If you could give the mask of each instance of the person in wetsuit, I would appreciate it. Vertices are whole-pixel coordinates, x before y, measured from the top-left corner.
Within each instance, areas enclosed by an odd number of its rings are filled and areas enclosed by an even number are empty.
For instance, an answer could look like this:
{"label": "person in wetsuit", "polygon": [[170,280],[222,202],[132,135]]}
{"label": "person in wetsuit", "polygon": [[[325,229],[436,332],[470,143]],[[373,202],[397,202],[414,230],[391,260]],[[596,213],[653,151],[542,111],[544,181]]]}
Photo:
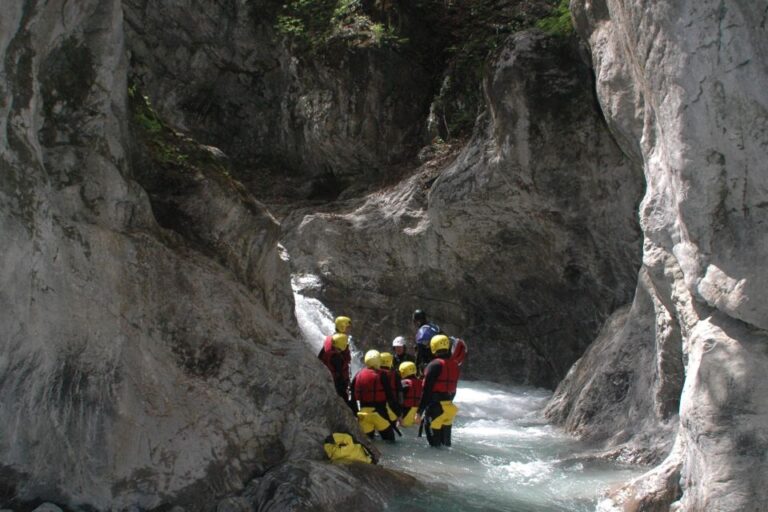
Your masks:
{"label": "person in wetsuit", "polygon": [[430,341],[430,349],[435,358],[425,367],[422,395],[415,418],[416,422],[424,421],[424,427],[430,447],[451,446],[451,432],[453,419],[458,411],[457,407],[453,404],[459,376],[459,367],[457,361],[451,357],[451,341],[446,335],[436,335]]}
{"label": "person in wetsuit", "polygon": [[415,416],[421,399],[423,383],[416,375],[416,367],[414,361],[405,361],[399,365],[399,370],[403,392],[403,399],[402,406],[403,418],[401,421],[401,426],[408,427],[413,425]]}
{"label": "person in wetsuit", "polygon": [[401,415],[400,407],[393,394],[386,372],[380,371],[381,360],[379,351],[370,350],[365,354],[364,361],[366,366],[355,375],[351,385],[353,401],[359,401],[358,420],[362,431],[372,439],[378,430],[383,440],[395,442],[395,430],[388,417],[387,407],[391,408],[399,419]]}
{"label": "person in wetsuit", "polygon": [[318,356],[329,370],[331,374],[337,394],[341,397],[352,407],[352,405],[348,395],[350,382],[349,379],[349,360],[345,356],[345,352],[348,352],[348,335],[340,333],[336,333],[326,338]]}
{"label": "person in wetsuit", "polygon": [[393,353],[393,368],[399,369],[400,365],[404,362],[410,361],[414,362],[415,360],[413,356],[407,352],[406,341],[403,336],[398,336],[392,341]]}
{"label": "person in wetsuit", "polygon": [[435,324],[428,321],[426,313],[422,309],[418,309],[413,312],[412,318],[413,324],[417,329],[415,337],[416,353],[416,364],[418,373],[422,374],[424,368],[432,358],[432,353],[430,349],[430,340],[435,336],[440,334],[440,328]]}

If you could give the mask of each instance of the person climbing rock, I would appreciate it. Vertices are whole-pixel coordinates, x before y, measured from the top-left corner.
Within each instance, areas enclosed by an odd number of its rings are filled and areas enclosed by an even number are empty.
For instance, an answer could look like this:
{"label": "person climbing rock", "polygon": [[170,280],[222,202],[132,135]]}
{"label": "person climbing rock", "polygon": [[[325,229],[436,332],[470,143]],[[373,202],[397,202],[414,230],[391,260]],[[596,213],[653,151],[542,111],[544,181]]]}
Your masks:
{"label": "person climbing rock", "polygon": [[351,329],[351,318],[344,316],[339,316],[334,320],[335,328],[335,333],[325,337],[322,348],[318,354],[318,358],[326,365],[331,373],[337,393],[341,397],[345,400],[352,410],[356,413],[356,407],[349,397],[350,372],[351,356],[349,348],[349,332]]}
{"label": "person climbing rock", "polygon": [[453,419],[458,411],[457,407],[453,404],[459,376],[459,367],[457,361],[451,357],[451,343],[448,336],[440,334],[430,339],[430,348],[435,358],[427,366],[424,373],[424,380],[422,394],[417,413],[413,420],[417,422],[424,421],[424,428],[430,446],[451,446],[451,432]]}
{"label": "person climbing rock", "polygon": [[349,360],[345,356],[345,352],[349,353],[348,346],[348,335],[341,333],[336,333],[332,335],[327,336],[319,353],[318,357],[330,371],[337,394],[341,397],[354,409],[353,405],[349,397]]}
{"label": "person climbing rock", "polygon": [[420,309],[416,309],[412,316],[413,325],[418,329],[415,336],[416,352],[416,356],[415,360],[417,368],[417,372],[421,374],[424,368],[432,358],[432,354],[429,347],[430,341],[433,337],[441,333],[440,327],[433,323],[428,322],[426,313]]}
{"label": "person climbing rock", "polygon": [[402,336],[398,336],[392,341],[393,353],[393,363],[394,367],[399,369],[400,365],[404,362],[409,361],[414,362],[413,356],[407,352],[406,343],[406,339]]}
{"label": "person climbing rock", "polygon": [[[380,371],[386,373],[393,396],[398,405],[402,410],[402,387],[399,372],[395,366],[393,369],[393,357],[391,353],[385,352],[380,352]],[[395,425],[398,416],[391,407],[387,407],[388,419]]]}
{"label": "person climbing rock", "polygon": [[407,361],[399,364],[399,370],[403,392],[403,399],[402,406],[403,418],[400,423],[402,426],[407,427],[411,426],[415,423],[414,419],[421,399],[423,383],[416,375],[416,364],[412,361]]}
{"label": "person climbing rock", "polygon": [[395,430],[388,418],[387,407],[389,406],[400,417],[400,409],[393,396],[391,386],[385,372],[380,371],[381,361],[380,353],[375,350],[369,350],[364,357],[365,367],[357,373],[352,381],[352,401],[359,401],[358,420],[362,431],[372,439],[377,430],[384,440],[395,442]]}

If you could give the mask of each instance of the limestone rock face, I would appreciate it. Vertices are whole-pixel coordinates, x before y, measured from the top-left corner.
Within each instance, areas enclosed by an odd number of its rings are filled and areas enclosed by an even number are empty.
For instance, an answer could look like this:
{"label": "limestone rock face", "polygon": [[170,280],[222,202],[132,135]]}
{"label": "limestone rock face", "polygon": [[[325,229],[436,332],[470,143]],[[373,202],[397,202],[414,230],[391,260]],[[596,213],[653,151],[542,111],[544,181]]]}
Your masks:
{"label": "limestone rock face", "polygon": [[283,222],[294,269],[321,275],[327,285],[318,293],[331,309],[348,308],[369,345],[381,346],[397,334],[411,335],[410,314],[416,306],[424,309],[446,332],[466,337],[472,351],[464,375],[554,386],[591,341],[602,319],[631,299],[639,261],[640,235],[635,217],[642,186],[641,171],[622,154],[596,110],[588,67],[581,62],[575,42],[553,38],[532,31],[512,36],[486,76],[484,89],[487,109],[467,147],[441,173],[428,166],[411,179],[367,198],[363,204],[347,203],[347,211],[316,214],[295,213]]}
{"label": "limestone rock face", "polygon": [[[219,189],[196,203],[210,202],[213,211],[235,212],[244,225],[261,228],[264,236],[236,258],[217,257],[156,223],[146,193],[134,180],[128,154],[127,65],[123,35],[122,2],[87,0],[79,2],[4,2],[0,26],[0,238],[0,460],[3,489],[11,489],[19,503],[31,499],[106,509],[180,504],[191,510],[211,507],[218,498],[241,491],[250,480],[293,458],[321,459],[323,438],[334,429],[354,431],[357,423],[333,391],[326,369],[277,321],[248,280],[238,274],[238,262],[246,270],[275,252],[276,224],[262,208]],[[198,229],[199,234],[216,231],[210,226]]]}
{"label": "limestone rock face", "polygon": [[375,179],[386,164],[402,160],[422,144],[424,136],[423,122],[429,108],[430,80],[425,70],[405,56],[384,48],[333,47],[309,56],[285,47],[274,28],[281,3],[262,0],[251,2],[210,2],[191,0],[176,2],[149,2],[145,0],[126,0],[127,35],[131,56],[131,72],[164,115],[178,127],[193,134],[204,143],[215,145],[245,166],[273,161],[291,171],[280,178],[295,181],[303,196],[332,196],[355,180]]}
{"label": "limestone rock face", "polygon": [[[665,368],[662,362],[677,351],[672,347],[680,339],[685,375],[680,402],[678,430],[673,451],[660,467],[615,496],[615,503],[635,503],[641,510],[763,510],[768,504],[768,491],[764,484],[768,469],[768,398],[765,375],[768,364],[766,325],[768,302],[764,264],[768,247],[765,211],[768,177],[764,171],[768,132],[768,115],[766,11],[765,2],[734,1],[632,2],[620,0],[576,1],[571,4],[578,30],[591,47],[599,100],[611,127],[626,153],[643,162],[647,188],[639,213],[645,240],[640,285],[625,325],[647,326],[657,348],[657,356],[645,357],[644,377],[631,380],[626,393],[629,398],[619,409],[639,420],[649,414],[663,418],[665,393],[656,393],[673,381],[667,378],[678,373],[677,364]],[[588,384],[570,387],[575,381],[588,382],[576,375],[558,393],[555,415],[567,414],[566,424],[589,429],[582,404],[599,400]],[[621,355],[632,351],[639,339],[636,329],[615,336],[608,366],[622,368]],[[589,354],[574,370],[595,365]],[[644,388],[653,394],[653,399],[636,399]],[[647,294],[652,295],[654,307],[649,309]],[[627,422],[617,415],[615,425]],[[604,395],[602,404],[613,400]]]}

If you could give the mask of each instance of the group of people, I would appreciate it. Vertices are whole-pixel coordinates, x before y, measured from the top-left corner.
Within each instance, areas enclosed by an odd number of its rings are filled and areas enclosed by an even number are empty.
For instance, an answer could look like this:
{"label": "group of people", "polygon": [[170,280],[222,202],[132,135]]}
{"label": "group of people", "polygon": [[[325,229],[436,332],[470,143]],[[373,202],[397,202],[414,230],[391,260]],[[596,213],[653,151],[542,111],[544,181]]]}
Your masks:
{"label": "group of people", "polygon": [[349,348],[349,335],[352,323],[350,317],[342,316],[335,318],[335,333],[326,337],[318,356],[328,368],[332,376],[337,393],[345,400],[356,415],[362,431],[372,439],[377,431],[383,440],[395,442],[395,433],[402,434],[398,428],[419,425],[419,437],[424,431],[430,446],[450,446],[452,423],[458,409],[453,403],[459,376],[459,369],[466,353],[466,346],[462,340],[448,337],[438,326],[428,321],[424,310],[416,310],[412,317],[415,329],[415,358],[408,353],[406,339],[400,335],[392,341],[392,353],[369,349],[364,356],[364,367],[350,380],[351,354]]}

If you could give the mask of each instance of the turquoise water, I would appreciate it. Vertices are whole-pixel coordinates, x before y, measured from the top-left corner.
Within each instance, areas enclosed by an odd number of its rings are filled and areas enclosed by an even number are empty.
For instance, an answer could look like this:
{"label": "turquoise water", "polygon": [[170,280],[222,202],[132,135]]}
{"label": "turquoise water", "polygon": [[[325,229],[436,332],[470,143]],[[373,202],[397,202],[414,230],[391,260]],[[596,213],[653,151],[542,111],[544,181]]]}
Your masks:
{"label": "turquoise water", "polygon": [[[641,474],[642,469],[595,460],[589,457],[585,446],[541,419],[540,412],[552,394],[548,391],[524,386],[506,386],[485,382],[461,381],[455,402],[459,409],[453,428],[453,447],[429,448],[425,437],[417,438],[417,427],[402,428],[403,436],[394,444],[375,441],[382,453],[381,465],[409,473],[421,481],[426,489],[413,494],[397,495],[385,510],[409,512],[538,512],[563,511],[574,512],[595,510],[601,492]],[[303,335],[312,350],[318,351],[325,336],[333,331],[333,315],[321,302],[302,293],[320,286],[320,279],[311,275],[300,275],[293,278],[297,319]],[[353,374],[361,367],[361,356],[355,349],[355,341],[351,339]]]}
{"label": "turquoise water", "polygon": [[424,483],[427,490],[413,495],[399,496],[386,509],[394,511],[491,512],[594,511],[601,492],[642,473],[640,468],[594,460],[584,453],[585,447],[558,429],[540,420],[540,412],[551,394],[547,391],[528,387],[506,386],[484,382],[462,382],[455,402],[460,409],[453,428],[452,448],[429,448],[425,438],[417,438],[417,428],[402,429],[403,435],[394,445],[376,441],[382,452],[382,465],[408,472]]}

